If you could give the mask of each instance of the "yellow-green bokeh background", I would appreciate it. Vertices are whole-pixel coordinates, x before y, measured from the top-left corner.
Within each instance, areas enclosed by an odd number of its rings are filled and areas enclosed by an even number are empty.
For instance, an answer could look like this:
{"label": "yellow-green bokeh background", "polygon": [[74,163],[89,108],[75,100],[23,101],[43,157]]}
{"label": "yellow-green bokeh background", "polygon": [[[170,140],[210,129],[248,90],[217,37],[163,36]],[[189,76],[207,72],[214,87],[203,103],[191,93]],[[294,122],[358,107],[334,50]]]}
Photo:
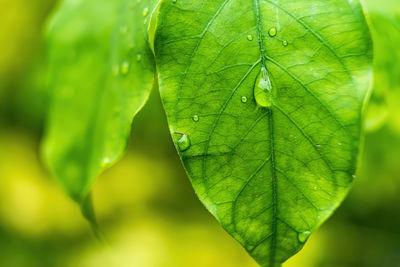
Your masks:
{"label": "yellow-green bokeh background", "polygon": [[[150,102],[134,121],[131,146],[123,160],[100,177],[94,188],[94,200],[102,230],[110,245],[102,246],[94,238],[78,207],[66,196],[45,170],[39,156],[39,148],[47,102],[46,92],[42,85],[45,75],[40,65],[44,52],[41,35],[47,17],[56,4],[56,0],[0,0],[0,267],[11,267],[126,267],[248,267],[257,265],[246,253],[218,224],[207,212],[196,198],[172,145],[157,92],[153,92]],[[309,267],[364,267],[400,267],[400,2],[396,0],[366,0],[375,46],[375,91],[369,111],[367,125],[366,143],[354,189],[336,214],[313,235],[300,253],[288,261],[284,266]]]}

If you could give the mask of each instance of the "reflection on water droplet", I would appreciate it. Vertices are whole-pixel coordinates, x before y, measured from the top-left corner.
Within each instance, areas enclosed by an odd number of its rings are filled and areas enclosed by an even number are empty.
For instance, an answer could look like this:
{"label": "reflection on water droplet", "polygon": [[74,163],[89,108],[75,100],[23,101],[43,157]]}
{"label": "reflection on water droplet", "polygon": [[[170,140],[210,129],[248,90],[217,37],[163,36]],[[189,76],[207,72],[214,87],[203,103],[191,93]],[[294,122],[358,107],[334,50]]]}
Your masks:
{"label": "reflection on water droplet", "polygon": [[243,96],[241,99],[242,104],[243,103],[247,103],[248,99],[246,96]]}
{"label": "reflection on water droplet", "polygon": [[192,118],[194,122],[198,122],[200,119],[198,115],[194,115]]}
{"label": "reflection on water droplet", "polygon": [[253,37],[250,33],[247,37],[247,38],[249,41],[253,41]]}
{"label": "reflection on water droplet", "polygon": [[126,61],[122,63],[121,68],[121,73],[125,75],[128,74],[130,67],[130,65],[128,61]]}
{"label": "reflection on water droplet", "polygon": [[147,8],[145,8],[142,13],[145,18],[148,14],[149,13],[149,9]]}
{"label": "reflection on water droplet", "polygon": [[288,42],[285,40],[283,40],[282,43],[283,46],[288,46]]}
{"label": "reflection on water droplet", "polygon": [[181,152],[183,152],[189,149],[191,145],[191,143],[190,139],[188,135],[179,133],[174,133],[181,135],[180,139],[177,142],[178,147]]}
{"label": "reflection on water droplet", "polygon": [[275,37],[277,34],[277,29],[274,27],[272,27],[269,31],[268,33],[270,37]]}
{"label": "reflection on water droplet", "polygon": [[270,78],[265,67],[263,66],[256,80],[254,87],[254,96],[256,101],[259,106],[266,107],[271,107],[272,103],[272,85],[270,79]]}
{"label": "reflection on water droplet", "polygon": [[309,237],[311,234],[311,232],[309,231],[304,231],[306,232],[298,233],[298,240],[302,243],[306,242]]}

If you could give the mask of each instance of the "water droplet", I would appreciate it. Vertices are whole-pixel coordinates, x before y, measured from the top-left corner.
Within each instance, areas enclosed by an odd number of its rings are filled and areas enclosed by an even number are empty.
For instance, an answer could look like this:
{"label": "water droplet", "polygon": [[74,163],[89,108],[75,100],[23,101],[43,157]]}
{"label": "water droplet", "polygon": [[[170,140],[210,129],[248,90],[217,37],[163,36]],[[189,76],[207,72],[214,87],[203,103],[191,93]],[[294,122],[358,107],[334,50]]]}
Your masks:
{"label": "water droplet", "polygon": [[355,179],[356,178],[356,174],[352,175],[352,178]]}
{"label": "water droplet", "polygon": [[191,145],[191,142],[189,136],[185,134],[181,134],[180,133],[181,137],[178,141],[177,143],[178,147],[181,152],[185,151],[189,149]]}
{"label": "water droplet", "polygon": [[121,73],[125,75],[128,74],[130,67],[130,63],[128,61],[124,61],[121,66]]}
{"label": "water droplet", "polygon": [[311,232],[310,231],[306,231],[304,232],[298,233],[298,240],[302,243],[306,242],[307,240],[311,234]]}
{"label": "water droplet", "polygon": [[145,18],[149,13],[149,9],[147,8],[145,8],[142,13]]}
{"label": "water droplet", "polygon": [[194,115],[192,118],[194,122],[198,122],[200,119],[198,115]]}
{"label": "water droplet", "polygon": [[241,99],[242,104],[243,103],[247,103],[248,99],[246,96],[243,96]]}
{"label": "water droplet", "polygon": [[322,145],[318,144],[317,143],[316,148],[321,148],[321,146]]}
{"label": "water droplet", "polygon": [[136,59],[137,62],[140,62],[142,59],[142,55],[141,54],[137,54]]}
{"label": "water droplet", "polygon": [[247,37],[247,38],[249,41],[253,41],[253,37],[250,33]]}
{"label": "water droplet", "polygon": [[342,146],[342,143],[338,143],[338,146]]}
{"label": "water droplet", "polygon": [[101,165],[103,168],[109,166],[111,162],[111,159],[107,157],[103,159]]}
{"label": "water droplet", "polygon": [[275,37],[277,34],[277,29],[274,27],[272,27],[269,31],[268,33],[270,37]]}
{"label": "water droplet", "polygon": [[177,0],[172,0],[172,3],[175,4],[177,3]]}
{"label": "water droplet", "polygon": [[260,72],[255,83],[254,92],[254,96],[256,101],[259,106],[266,107],[271,107],[272,103],[272,85],[270,79],[270,78],[265,67],[262,67]]}
{"label": "water droplet", "polygon": [[283,40],[282,43],[283,46],[288,46],[288,41],[287,40]]}

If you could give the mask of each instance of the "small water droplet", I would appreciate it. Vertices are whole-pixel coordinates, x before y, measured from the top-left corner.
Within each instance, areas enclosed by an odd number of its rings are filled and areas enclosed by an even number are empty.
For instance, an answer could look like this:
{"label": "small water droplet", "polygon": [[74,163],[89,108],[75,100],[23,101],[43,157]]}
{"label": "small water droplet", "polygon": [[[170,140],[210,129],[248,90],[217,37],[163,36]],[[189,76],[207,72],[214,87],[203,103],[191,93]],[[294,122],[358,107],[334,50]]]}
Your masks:
{"label": "small water droplet", "polygon": [[130,63],[128,61],[124,61],[121,66],[121,73],[125,75],[128,74],[130,67]]}
{"label": "small water droplet", "polygon": [[271,107],[272,103],[272,85],[270,79],[270,78],[265,67],[263,65],[255,83],[254,92],[254,96],[256,101],[259,106],[266,107]]}
{"label": "small water droplet", "polygon": [[172,3],[175,4],[177,3],[177,0],[172,0]]}
{"label": "small water droplet", "polygon": [[277,29],[274,27],[270,28],[270,29],[268,33],[270,37],[275,37],[277,34]]}
{"label": "small water droplet", "polygon": [[[181,152],[183,152],[189,149],[191,145],[191,142],[189,136],[185,134],[178,134],[181,135],[180,139],[177,142],[178,147]],[[177,134],[179,133],[175,133]]]}
{"label": "small water droplet", "polygon": [[298,233],[298,240],[302,243],[306,242],[307,240],[311,234],[311,232],[310,231],[306,231],[304,232]]}
{"label": "small water droplet", "polygon": [[243,96],[241,99],[242,104],[243,103],[247,103],[248,99],[246,96]]}
{"label": "small water droplet", "polygon": [[253,37],[250,33],[247,37],[247,38],[249,41],[253,41]]}
{"label": "small water droplet", "polygon": [[136,59],[137,62],[140,62],[142,59],[142,55],[141,54],[137,54]]}
{"label": "small water droplet", "polygon": [[200,119],[198,115],[194,115],[192,118],[194,122],[198,122]]}
{"label": "small water droplet", "polygon": [[355,179],[356,178],[356,174],[352,175],[352,178]]}
{"label": "small water droplet", "polygon": [[103,168],[109,166],[111,162],[111,159],[107,157],[103,159],[101,165]]}
{"label": "small water droplet", "polygon": [[283,46],[288,46],[288,41],[287,40],[283,40],[282,43]]}
{"label": "small water droplet", "polygon": [[316,148],[321,148],[321,146],[322,145],[318,144],[317,143]]}
{"label": "small water droplet", "polygon": [[147,7],[145,8],[144,9],[142,13],[145,18],[149,13],[149,9]]}
{"label": "small water droplet", "polygon": [[342,146],[342,143],[338,143],[338,146]]}

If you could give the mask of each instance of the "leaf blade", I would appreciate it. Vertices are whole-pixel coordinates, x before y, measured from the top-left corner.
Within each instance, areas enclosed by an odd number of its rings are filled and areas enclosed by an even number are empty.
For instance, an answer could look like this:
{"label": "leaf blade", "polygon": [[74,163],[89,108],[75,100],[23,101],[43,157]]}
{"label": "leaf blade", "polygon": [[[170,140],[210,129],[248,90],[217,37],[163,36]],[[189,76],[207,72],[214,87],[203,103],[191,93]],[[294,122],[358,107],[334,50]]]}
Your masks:
{"label": "leaf blade", "polygon": [[[188,0],[162,1],[158,17],[155,46],[156,62],[158,67],[160,89],[174,141],[178,144],[182,133],[191,139],[191,148],[179,152],[199,198],[229,233],[233,235],[262,266],[276,266],[301,249],[309,234],[330,216],[347,194],[355,172],[361,132],[361,109],[369,88],[371,57],[370,37],[359,4],[351,7],[347,1],[204,1],[200,3]],[[264,66],[272,83],[272,105],[269,109],[258,106],[253,89]],[[269,106],[265,99],[263,107]]]}
{"label": "leaf blade", "polygon": [[142,13],[145,8],[153,8],[155,1],[102,1],[81,1],[64,1],[50,23],[48,38],[49,49],[50,87],[52,94],[46,133],[43,143],[44,156],[52,172],[71,197],[79,202],[83,202],[97,176],[120,158],[127,147],[132,120],[146,103],[153,85],[154,69],[153,58],[146,41],[146,27],[148,23],[142,22],[147,18]]}

